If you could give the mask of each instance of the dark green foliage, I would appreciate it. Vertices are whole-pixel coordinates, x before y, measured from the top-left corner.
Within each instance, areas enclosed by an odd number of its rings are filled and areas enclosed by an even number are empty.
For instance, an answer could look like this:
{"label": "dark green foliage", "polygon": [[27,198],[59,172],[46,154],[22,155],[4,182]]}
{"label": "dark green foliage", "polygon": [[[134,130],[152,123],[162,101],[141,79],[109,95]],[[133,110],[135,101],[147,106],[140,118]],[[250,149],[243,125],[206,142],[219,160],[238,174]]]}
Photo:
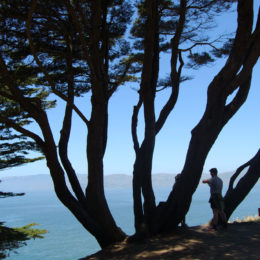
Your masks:
{"label": "dark green foliage", "polygon": [[[5,54],[5,58],[18,66],[19,70],[22,62],[28,67],[28,72],[25,76],[30,78],[34,75],[35,85],[45,86],[51,91],[57,91],[68,97],[68,84],[73,84],[74,95],[79,96],[91,90],[91,83],[89,67],[86,58],[86,54],[92,47],[91,36],[85,33],[87,32],[91,34],[92,26],[92,17],[89,12],[90,4],[85,1],[75,1],[74,4],[79,7],[74,14],[85,27],[79,29],[75,20],[66,8],[64,1],[38,1],[34,11],[30,27],[31,41],[42,67],[41,71],[33,59],[26,33],[26,26],[28,15],[31,5],[30,1],[16,0],[18,1],[5,1],[0,4],[1,13],[1,36],[2,36],[0,49]],[[123,84],[127,78],[123,80],[121,71],[125,71],[129,63],[123,58],[128,54],[130,45],[125,39],[121,37],[124,33],[130,20],[133,11],[130,4],[123,1],[110,1],[105,4],[108,6],[107,12],[103,14],[104,26],[102,29],[102,39],[100,43],[100,52],[103,56],[104,60],[105,69],[108,69],[109,63],[112,68],[109,72],[109,85],[112,90],[115,84]],[[120,64],[120,70],[117,70],[116,64]],[[82,30],[83,35],[78,34],[80,29]],[[32,74],[34,68],[36,74]],[[83,41],[86,46],[82,46]]]}
{"label": "dark green foliage", "polygon": [[[48,109],[55,106],[55,101],[46,101],[50,93],[46,87],[41,87],[40,69],[33,63],[32,56],[30,55],[28,42],[25,31],[25,14],[28,10],[28,5],[23,4],[19,5],[17,1],[2,1],[0,4],[0,49],[2,57],[6,62],[9,74],[9,79],[4,78],[2,73],[0,77],[0,132],[1,136],[0,141],[0,169],[17,166],[22,164],[39,160],[45,158],[39,154],[39,146],[33,141],[23,134],[19,134],[18,132],[13,130],[13,126],[21,127],[25,127],[33,123],[30,114],[22,108],[18,101],[20,97],[12,93],[6,86],[8,80],[11,80],[11,83],[19,87],[20,95],[24,96],[29,101],[43,109]],[[18,6],[20,7],[18,11]]]}
{"label": "dark green foliage", "polygon": [[[1,222],[0,223],[0,259],[7,257],[11,251],[13,251],[18,248],[24,245],[26,245],[26,240],[38,238],[44,238],[44,236],[43,235],[47,233],[47,230],[31,228],[33,227],[40,224],[32,223],[31,223],[22,227],[14,228],[10,228],[3,225],[5,223]],[[22,196],[26,194],[24,193],[2,192],[0,190],[0,199],[5,198],[17,196]]]}
{"label": "dark green foliage", "polygon": [[[165,78],[158,81],[157,90],[158,91],[160,91],[171,86],[172,84],[171,78],[169,76]],[[193,78],[190,76],[183,76],[180,78],[180,82],[184,82],[185,81],[190,80]]]}
{"label": "dark green foliage", "polygon": [[3,223],[0,223],[0,257],[1,259],[7,257],[10,251],[14,250],[26,244],[25,242],[28,238],[26,234],[15,230],[14,229],[3,226]]}
{"label": "dark green foliage", "polygon": [[[49,94],[53,93],[65,100],[70,97],[83,95],[91,90],[91,75],[86,52],[90,51],[92,47],[91,34],[92,26],[92,16],[90,12],[91,4],[86,1],[74,1],[75,11],[70,13],[66,6],[65,1],[38,1],[29,23],[29,13],[32,7],[32,1],[16,0],[14,1],[0,1],[0,52],[6,64],[14,85],[18,87],[21,95],[41,109],[45,110],[55,106],[55,101],[50,100]],[[136,68],[132,67],[133,59],[128,57],[131,45],[122,37],[133,13],[130,3],[122,1],[106,1],[107,11],[103,13],[100,43],[100,61],[103,65],[104,72],[108,74],[108,90],[112,93],[120,85],[127,81],[135,80],[134,76],[125,72],[130,71],[135,74]],[[13,124],[23,127],[33,123],[32,115],[21,107],[19,96],[14,96],[6,86],[6,78],[0,77],[0,131],[1,135],[0,162],[0,169],[11,167],[41,159],[44,156],[35,156],[35,152],[40,152],[39,147],[34,141],[30,141],[25,135],[19,135],[12,130]],[[77,17],[84,28],[79,28],[73,15]],[[30,40],[28,33],[29,28]]]}
{"label": "dark green foliage", "polygon": [[[21,193],[7,192],[1,192],[0,190],[0,198],[5,198],[17,196],[24,196],[25,194],[26,193]],[[2,182],[0,179],[0,184]]]}
{"label": "dark green foliage", "polygon": [[16,196],[22,196],[26,194],[24,193],[20,193],[6,192],[1,192],[0,190],[0,198],[4,198]]}
{"label": "dark green foliage", "polygon": [[188,56],[188,57],[190,60],[191,61],[187,64],[187,68],[188,67],[196,69],[199,69],[200,66],[213,62],[214,62],[214,59],[206,52],[202,52],[204,53],[194,53]]}
{"label": "dark green foliage", "polygon": [[42,236],[48,232],[48,231],[44,229],[39,229],[33,228],[31,227],[39,226],[39,224],[35,223],[31,223],[22,227],[14,228],[14,230],[22,233],[26,235],[28,240],[29,239],[33,238],[33,239],[37,238],[44,238],[44,236]]}
{"label": "dark green foliage", "polygon": [[2,101],[0,104],[0,117],[3,121],[0,120],[0,170],[3,169],[20,165],[25,163],[32,162],[45,158],[42,156],[35,156],[35,152],[39,154],[40,151],[38,145],[34,142],[30,140],[26,136],[12,130],[11,127],[11,123],[14,123],[21,127],[28,125],[33,121],[28,119],[28,114],[24,111],[21,108],[18,104],[5,98],[0,96],[0,101]]}
{"label": "dark green foliage", "polygon": [[14,251],[18,248],[22,246],[26,245],[26,240],[38,238],[43,238],[43,234],[47,234],[47,230],[43,230],[31,228],[33,226],[37,225],[39,224],[32,223],[22,227],[18,228],[10,228],[3,225],[5,223],[1,222],[0,223],[0,259],[6,258],[9,254],[12,251]]}
{"label": "dark green foliage", "polygon": [[[12,137],[8,140],[8,136],[6,139],[10,142],[3,142],[2,138],[1,140],[0,138],[1,143],[0,152],[0,170],[4,169],[21,165],[27,163],[32,162],[43,159],[44,157],[42,156],[30,158],[27,156],[30,156],[30,152],[35,151],[39,151],[38,147],[35,142],[28,141],[25,137],[18,135],[17,137],[18,141],[14,142]],[[24,141],[20,140],[24,139]]]}

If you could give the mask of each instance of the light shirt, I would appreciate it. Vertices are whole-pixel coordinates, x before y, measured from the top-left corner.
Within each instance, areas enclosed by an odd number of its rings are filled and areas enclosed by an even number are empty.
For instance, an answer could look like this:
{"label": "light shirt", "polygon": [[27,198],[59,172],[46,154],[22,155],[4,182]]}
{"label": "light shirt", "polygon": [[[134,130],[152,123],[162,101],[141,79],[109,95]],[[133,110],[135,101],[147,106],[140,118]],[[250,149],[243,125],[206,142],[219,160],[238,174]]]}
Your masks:
{"label": "light shirt", "polygon": [[210,192],[211,196],[213,194],[222,194],[223,181],[217,176],[216,176],[212,177],[212,178],[208,180],[208,183],[210,187]]}

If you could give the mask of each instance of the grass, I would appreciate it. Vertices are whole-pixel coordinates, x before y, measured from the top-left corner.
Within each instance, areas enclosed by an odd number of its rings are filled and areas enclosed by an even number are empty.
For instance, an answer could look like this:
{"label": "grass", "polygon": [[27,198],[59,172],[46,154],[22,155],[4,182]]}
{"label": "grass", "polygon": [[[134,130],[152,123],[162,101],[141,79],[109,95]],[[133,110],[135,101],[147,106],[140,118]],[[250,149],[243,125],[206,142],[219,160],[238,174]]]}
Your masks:
{"label": "grass", "polygon": [[256,216],[248,216],[241,219],[238,218],[238,217],[234,220],[229,223],[238,223],[253,222],[260,222],[260,216],[254,215]]}

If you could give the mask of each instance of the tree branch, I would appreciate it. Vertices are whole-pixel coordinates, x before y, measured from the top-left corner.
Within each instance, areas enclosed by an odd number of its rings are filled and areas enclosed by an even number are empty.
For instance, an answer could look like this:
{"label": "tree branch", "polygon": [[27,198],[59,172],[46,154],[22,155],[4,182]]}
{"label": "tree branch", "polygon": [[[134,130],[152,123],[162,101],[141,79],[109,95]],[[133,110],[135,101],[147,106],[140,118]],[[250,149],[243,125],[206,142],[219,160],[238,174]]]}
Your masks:
{"label": "tree branch", "polygon": [[242,65],[242,69],[236,77],[232,81],[228,86],[228,94],[232,94],[239,87],[238,91],[232,101],[225,107],[225,111],[224,122],[227,122],[236,112],[246,99],[250,88],[252,74],[254,65],[256,64],[260,55],[260,47],[259,49],[260,41],[260,11],[258,14],[258,19],[254,33],[252,34],[248,48],[246,52],[244,61]]}
{"label": "tree branch", "polygon": [[252,75],[252,70],[254,66],[257,62],[260,55],[260,47],[259,49],[260,43],[260,9],[259,7],[258,17],[255,29],[253,33],[250,38],[247,50],[245,52],[245,57],[242,65],[240,66],[243,66],[242,69],[237,76],[229,85],[229,94],[233,94],[231,93],[236,90],[236,88],[246,80],[251,73]]}
{"label": "tree branch", "polygon": [[[156,135],[160,131],[169,115],[176,103],[178,98],[180,81],[181,74],[184,63],[182,59],[181,52],[178,52],[178,48],[183,31],[186,18],[186,8],[187,2],[186,0],[182,0],[181,2],[180,15],[177,26],[175,35],[174,36],[171,41],[171,50],[172,54],[171,59],[171,82],[172,86],[171,89],[172,91],[170,96],[167,102],[164,106],[160,113],[159,117],[155,124],[155,131]],[[180,65],[177,71],[178,61],[179,59]]]}
{"label": "tree branch", "polygon": [[0,121],[11,127],[15,130],[23,134],[24,135],[29,137],[33,139],[40,147],[44,147],[45,146],[45,142],[41,139],[41,137],[34,133],[18,125],[10,119],[3,117],[0,114]]}
{"label": "tree branch", "polygon": [[[6,65],[1,53],[0,54],[0,72],[5,83],[12,95],[11,99],[16,101],[20,103],[23,108],[29,113],[30,113],[35,120],[37,119],[37,112],[41,109],[38,103],[32,102],[32,99],[26,98],[23,96],[20,90],[14,83]],[[34,101],[36,100],[34,99],[33,99]]]}
{"label": "tree branch", "polygon": [[0,95],[11,100],[13,100],[13,96],[9,94],[7,94],[7,93],[0,90]]}
{"label": "tree branch", "polygon": [[[31,36],[30,31],[32,20],[32,16],[37,4],[37,0],[33,0],[28,16],[26,24],[26,33],[28,38],[31,51],[35,61],[40,69],[43,73],[49,84],[51,88],[53,93],[60,98],[66,102],[68,102],[68,98],[62,93],[56,90],[55,85],[51,77],[48,73],[44,68],[43,64],[40,61],[37,55],[35,47]],[[90,123],[89,122],[87,119],[83,114],[78,108],[75,104],[73,104],[73,108],[74,110],[83,121],[86,124]]]}
{"label": "tree branch", "polygon": [[227,192],[228,193],[232,191],[233,190],[233,186],[236,179],[243,170],[251,164],[255,157],[254,155],[254,157],[244,164],[240,166],[232,176],[230,179],[229,186]]}
{"label": "tree branch", "polygon": [[122,82],[123,82],[126,75],[128,71],[131,66],[131,63],[128,63],[126,67],[125,68],[125,69],[120,77],[117,81],[118,82],[113,83],[113,86],[109,91],[108,95],[110,98],[117,89]]}
{"label": "tree branch", "polygon": [[[66,3],[65,4],[67,8],[68,12],[71,16],[79,34],[79,39],[81,43],[82,47],[82,51],[90,69],[92,73],[94,73],[94,69],[91,62],[90,63],[90,58],[87,52],[88,48],[89,49],[86,41],[84,37],[83,30],[78,18],[78,15],[76,14],[74,9],[70,2],[71,1],[65,0],[62,1]],[[83,17],[81,13],[80,15],[81,19]],[[81,10],[80,6],[78,9],[79,10]]]}
{"label": "tree branch", "polygon": [[158,118],[158,119],[155,124],[155,131],[157,135],[161,129],[166,121],[170,113],[174,107],[176,103],[178,98],[180,81],[181,73],[182,69],[184,64],[181,55],[181,53],[179,53],[179,57],[180,65],[177,73],[175,77],[174,81],[172,81],[172,85],[171,89],[172,91],[170,96],[167,102],[162,109]]}
{"label": "tree branch", "polygon": [[85,197],[83,191],[81,187],[75,171],[70,162],[68,158],[68,144],[70,136],[72,123],[72,117],[74,98],[74,79],[72,69],[73,71],[72,60],[72,51],[70,48],[70,42],[68,38],[67,40],[68,54],[66,59],[67,65],[68,89],[68,101],[66,105],[65,113],[62,128],[60,132],[59,149],[59,155],[61,159],[62,164],[66,172],[70,182],[72,188],[74,193],[81,204],[85,209],[86,202]]}
{"label": "tree branch", "polygon": [[218,51],[219,49],[215,46],[212,44],[217,41],[216,40],[209,42],[197,42],[190,46],[190,47],[183,49],[179,49],[179,51],[184,52],[191,52],[191,50],[197,46],[200,46],[207,45]]}
{"label": "tree branch", "polygon": [[[253,0],[247,1],[243,0],[239,0],[237,9],[238,15],[238,26],[236,31],[236,35],[234,41],[233,46],[228,59],[225,65],[222,69],[220,73],[224,77],[232,78],[236,75],[244,61],[250,41],[253,23]],[[224,79],[219,79],[222,81]]]}
{"label": "tree branch", "polygon": [[[243,201],[250,191],[252,189],[259,179],[260,175],[260,149],[259,149],[255,156],[250,160],[246,163],[238,168],[235,174],[231,177],[230,181],[229,188],[224,197],[225,207],[225,212],[227,216],[227,218],[229,218],[233,212],[242,201]],[[245,167],[249,167],[243,177],[241,177],[237,184],[235,188],[233,188],[233,183],[236,178]]]}
{"label": "tree branch", "polygon": [[142,101],[140,94],[139,96],[139,100],[137,105],[133,107],[132,122],[131,126],[132,134],[132,138],[134,146],[135,153],[137,153],[139,149],[139,145],[137,133],[138,114],[143,102]]}

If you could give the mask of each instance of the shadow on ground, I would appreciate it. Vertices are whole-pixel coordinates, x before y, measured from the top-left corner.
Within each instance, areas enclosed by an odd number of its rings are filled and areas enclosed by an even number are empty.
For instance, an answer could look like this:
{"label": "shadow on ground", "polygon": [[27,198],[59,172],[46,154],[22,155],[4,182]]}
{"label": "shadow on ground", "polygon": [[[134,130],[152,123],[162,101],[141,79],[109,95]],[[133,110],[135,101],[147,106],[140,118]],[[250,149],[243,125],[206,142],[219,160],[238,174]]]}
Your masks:
{"label": "shadow on ground", "polygon": [[248,222],[244,223],[234,223],[229,225],[227,231],[223,230],[210,232],[207,225],[185,229],[179,229],[173,234],[165,236],[156,236],[144,242],[130,244],[126,242],[120,243],[109,247],[95,254],[82,259],[87,260],[114,260],[152,259],[156,260],[163,259],[183,259],[187,260],[191,259],[220,260],[226,259],[239,260],[245,259],[256,260],[260,260],[260,222]]}

